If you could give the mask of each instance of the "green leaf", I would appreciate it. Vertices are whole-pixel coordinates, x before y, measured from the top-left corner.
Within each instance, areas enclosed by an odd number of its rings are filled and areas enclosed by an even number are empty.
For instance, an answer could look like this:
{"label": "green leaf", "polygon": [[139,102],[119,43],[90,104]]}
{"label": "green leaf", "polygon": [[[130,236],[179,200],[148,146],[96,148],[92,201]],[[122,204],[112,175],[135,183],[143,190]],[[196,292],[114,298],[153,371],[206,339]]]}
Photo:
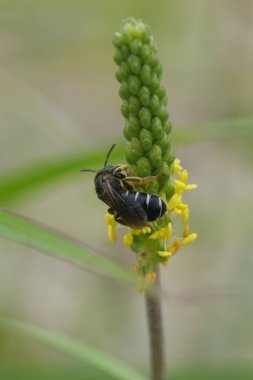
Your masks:
{"label": "green leaf", "polygon": [[41,343],[70,355],[93,366],[116,379],[123,380],[148,380],[144,376],[133,369],[102,352],[88,346],[76,340],[28,324],[15,320],[2,318],[4,319],[0,319],[0,329],[4,332],[9,332],[22,335],[28,337],[37,342]]}
{"label": "green leaf", "polygon": [[0,237],[2,237],[34,248],[52,255],[56,257],[95,272],[116,280],[130,284],[134,284],[134,275],[119,264],[105,257],[94,252],[90,249],[68,237],[47,227],[41,225],[22,216],[13,214],[6,210],[0,209]]}

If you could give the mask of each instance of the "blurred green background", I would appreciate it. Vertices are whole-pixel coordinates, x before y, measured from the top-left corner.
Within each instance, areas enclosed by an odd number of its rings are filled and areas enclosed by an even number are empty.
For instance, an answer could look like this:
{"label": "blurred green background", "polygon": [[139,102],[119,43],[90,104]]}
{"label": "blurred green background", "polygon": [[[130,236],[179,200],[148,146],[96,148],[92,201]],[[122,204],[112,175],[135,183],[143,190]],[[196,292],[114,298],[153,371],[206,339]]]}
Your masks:
{"label": "blurred green background", "polygon": [[[198,190],[186,195],[191,207],[191,228],[199,234],[197,242],[183,250],[162,271],[164,319],[166,334],[167,363],[172,379],[253,379],[253,257],[252,253],[253,133],[253,82],[252,78],[253,56],[253,1],[222,0],[218,2],[203,0],[112,1],[0,0],[0,95],[1,155],[0,166],[2,183],[32,170],[38,172],[62,162],[97,153],[104,155],[113,142],[122,143],[123,118],[121,114],[111,39],[121,20],[130,16],[142,19],[151,26],[164,70],[163,83],[167,87],[170,114],[175,133],[175,152],[190,173],[190,182],[198,182]],[[0,264],[0,315],[16,318],[79,339],[144,372],[148,370],[148,340],[143,296],[134,290],[79,269],[38,252],[1,239]],[[17,190],[13,197],[0,199],[0,204],[83,240],[130,269],[135,257],[119,243],[113,245],[107,241],[104,215],[106,208],[95,196],[92,174],[79,174],[79,163],[75,170],[66,171],[65,175],[55,175],[56,181],[42,179],[28,191]],[[23,379],[108,379],[103,374],[67,356],[23,338],[6,334],[0,336],[0,380]],[[231,137],[228,124],[225,135],[218,133],[224,124],[222,120],[231,120]],[[244,137],[240,129],[245,120],[249,121],[248,133]],[[124,161],[123,154],[118,161],[117,148],[111,158],[112,164]],[[177,136],[185,131],[190,138],[183,142]],[[217,133],[212,136],[208,132],[213,125]],[[201,129],[202,138],[199,142],[196,127]]]}

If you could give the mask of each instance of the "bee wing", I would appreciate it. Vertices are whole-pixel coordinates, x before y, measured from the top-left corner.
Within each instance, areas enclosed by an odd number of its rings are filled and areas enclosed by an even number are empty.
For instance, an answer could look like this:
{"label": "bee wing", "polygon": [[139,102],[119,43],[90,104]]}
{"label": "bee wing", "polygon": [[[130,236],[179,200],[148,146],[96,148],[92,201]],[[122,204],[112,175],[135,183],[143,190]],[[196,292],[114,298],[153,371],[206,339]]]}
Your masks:
{"label": "bee wing", "polygon": [[112,209],[117,213],[120,218],[119,223],[135,228],[140,228],[144,226],[147,220],[147,216],[145,211],[141,205],[141,204],[133,200],[127,201],[122,197],[118,191],[114,190],[112,186],[107,182],[107,190],[110,198]]}

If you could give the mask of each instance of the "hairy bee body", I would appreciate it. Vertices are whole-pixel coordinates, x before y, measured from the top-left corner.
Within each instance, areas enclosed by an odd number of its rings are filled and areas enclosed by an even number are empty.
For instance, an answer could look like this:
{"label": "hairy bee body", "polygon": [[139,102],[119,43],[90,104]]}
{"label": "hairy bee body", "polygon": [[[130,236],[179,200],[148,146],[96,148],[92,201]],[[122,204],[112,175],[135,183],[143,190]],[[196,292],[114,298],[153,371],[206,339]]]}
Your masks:
{"label": "hairy bee body", "polygon": [[107,166],[98,171],[96,174],[94,182],[96,191],[98,198],[109,206],[109,212],[114,215],[115,220],[120,223],[137,229],[141,229],[150,222],[160,219],[167,211],[167,207],[164,201],[158,195],[135,191],[131,185],[127,182],[128,178],[126,175],[119,171],[114,170],[119,167]]}
{"label": "hairy bee body", "polygon": [[147,217],[147,220],[151,222],[161,218],[165,213],[167,211],[167,207],[163,200],[161,198],[154,194],[144,193],[146,192],[131,191],[127,190],[127,191],[121,193],[122,198],[123,198],[127,201],[134,201],[140,203],[146,213]]}
{"label": "hairy bee body", "polygon": [[95,188],[98,198],[109,206],[108,212],[114,215],[114,219],[119,223],[137,229],[142,229],[148,222],[152,222],[161,218],[167,212],[167,207],[164,201],[157,195],[144,192],[135,191],[132,184],[141,185],[157,180],[157,176],[151,176],[143,178],[135,177],[129,177],[125,174],[127,169],[127,165],[120,165],[112,166],[107,164],[108,159],[116,144],[113,144],[107,154],[103,169],[97,171],[90,169],[81,169],[85,172],[90,171],[96,173],[94,180]]}

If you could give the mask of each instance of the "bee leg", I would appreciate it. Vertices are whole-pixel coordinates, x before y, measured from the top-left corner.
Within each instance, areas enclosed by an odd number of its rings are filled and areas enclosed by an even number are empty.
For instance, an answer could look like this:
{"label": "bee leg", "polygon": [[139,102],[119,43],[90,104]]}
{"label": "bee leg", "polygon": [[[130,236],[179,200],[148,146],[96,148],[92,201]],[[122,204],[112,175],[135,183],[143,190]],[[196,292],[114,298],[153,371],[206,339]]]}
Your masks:
{"label": "bee leg", "polygon": [[135,185],[140,186],[156,181],[157,181],[157,176],[148,176],[143,178],[139,177],[127,177],[122,179],[122,182],[125,183],[131,182],[132,183]]}
{"label": "bee leg", "polygon": [[115,166],[113,173],[113,175],[114,175],[119,172],[126,171],[127,171],[128,167],[128,165],[118,164],[120,165]]}
{"label": "bee leg", "polygon": [[113,207],[112,209],[111,207],[107,210],[109,214],[114,215],[114,212]]}

